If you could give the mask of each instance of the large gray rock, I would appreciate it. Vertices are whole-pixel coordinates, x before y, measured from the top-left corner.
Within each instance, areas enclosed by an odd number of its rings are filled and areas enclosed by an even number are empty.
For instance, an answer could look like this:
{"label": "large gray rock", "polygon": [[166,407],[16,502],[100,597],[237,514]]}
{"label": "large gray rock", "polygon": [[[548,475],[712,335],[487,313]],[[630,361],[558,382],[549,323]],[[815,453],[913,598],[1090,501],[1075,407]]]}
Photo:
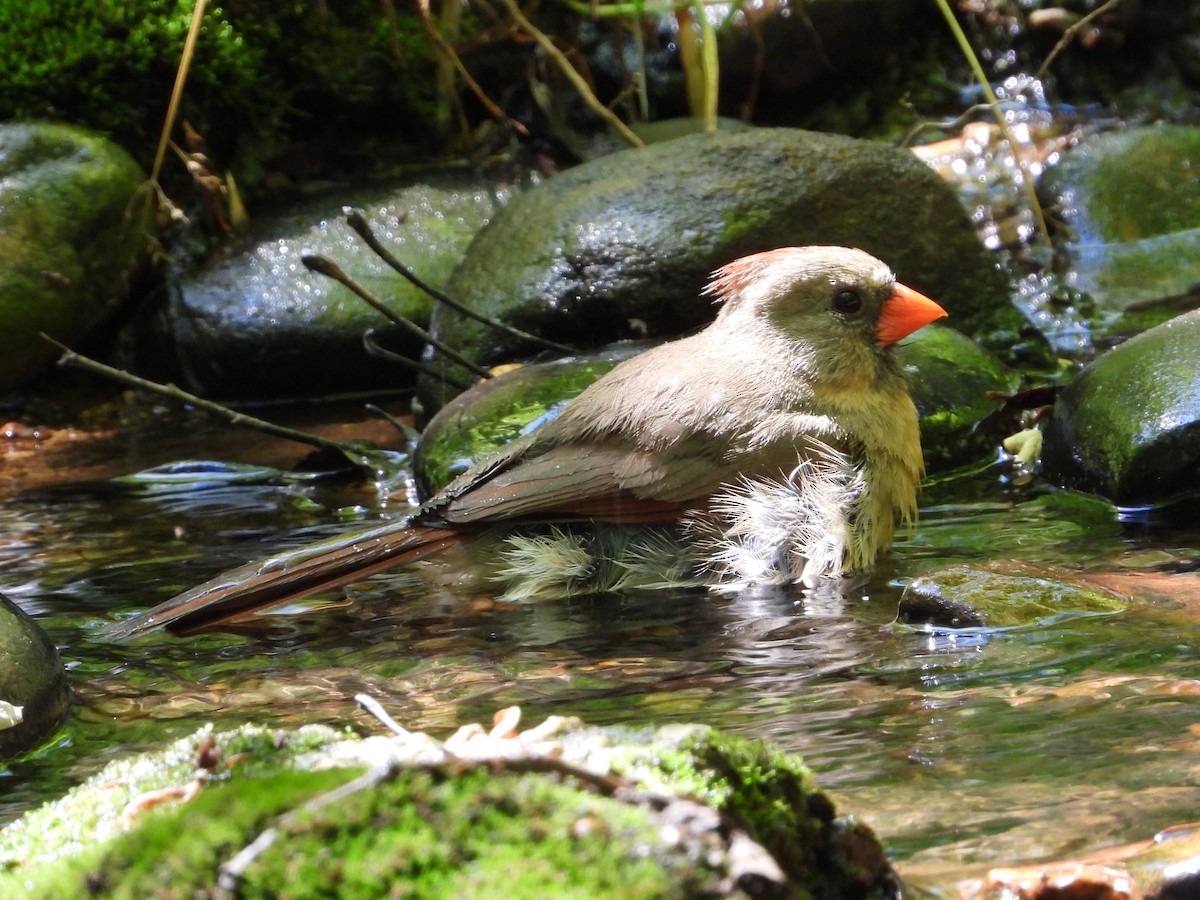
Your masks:
{"label": "large gray rock", "polygon": [[97,135],[66,125],[43,123],[0,124],[0,390],[11,390],[29,382],[60,352],[38,336],[43,333],[72,346],[108,317],[126,296],[130,280],[147,256],[150,217],[154,206],[151,195],[135,199],[147,176],[125,150]]}
{"label": "large gray rock", "polygon": [[1177,317],[1130,340],[1105,354],[1067,386],[1054,405],[1054,413],[1045,429],[1043,464],[1048,477],[1063,485],[1099,493],[1125,505],[1150,502],[1195,490],[1200,466],[1200,309]]}
{"label": "large gray rock", "polygon": [[365,331],[378,329],[377,342],[411,359],[420,355],[422,341],[388,323],[384,316],[334,280],[307,270],[300,257],[317,253],[333,261],[396,312],[426,326],[434,301],[386,265],[347,225],[342,207],[362,208],[378,239],[425,282],[441,288],[475,232],[485,224],[495,208],[494,192],[470,172],[450,170],[403,183],[333,191],[281,211],[257,216],[250,234],[176,286],[163,323],[186,383],[196,392],[231,397],[318,394],[410,384],[412,372],[369,356],[362,345]]}
{"label": "large gray rock", "polygon": [[[943,302],[958,328],[1013,337],[1021,319],[1009,303],[1006,279],[981,247],[953,190],[906,151],[885,144],[787,129],[761,129],[748,132],[699,135],[612,154],[574,168],[519,196],[478,234],[449,283],[446,292],[478,310],[579,347],[595,347],[632,334],[630,320],[641,322],[652,339],[661,340],[692,330],[713,318],[713,303],[701,290],[713,269],[748,253],[786,245],[841,244],[862,247],[890,263],[905,282]],[[439,308],[433,317],[436,334],[470,358],[489,365],[530,351],[527,345],[488,333],[459,315]],[[425,380],[421,393],[428,412],[446,401],[453,389]]]}

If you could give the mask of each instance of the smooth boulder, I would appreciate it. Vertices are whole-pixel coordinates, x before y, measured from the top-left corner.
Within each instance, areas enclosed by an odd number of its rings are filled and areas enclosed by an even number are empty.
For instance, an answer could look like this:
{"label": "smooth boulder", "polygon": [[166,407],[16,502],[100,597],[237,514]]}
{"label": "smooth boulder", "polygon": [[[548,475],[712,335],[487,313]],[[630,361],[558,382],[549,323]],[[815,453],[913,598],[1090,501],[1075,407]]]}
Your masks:
{"label": "smooth boulder", "polygon": [[1043,463],[1046,476],[1060,485],[1098,493],[1122,504],[1132,505],[1155,502],[1196,490],[1200,463],[1200,309],[1160,324],[1102,355],[1067,386],[1056,401],[1053,414],[1045,428]]}
{"label": "smooth boulder", "polygon": [[[622,338],[644,336],[657,342],[694,330],[713,318],[714,305],[703,289],[713,270],[745,254],[787,245],[838,244],[861,247],[890,263],[904,282],[941,301],[963,330],[1011,339],[1022,325],[1009,301],[1006,278],[982,248],[953,189],[905,150],[881,143],[789,129],[760,129],[697,135],[601,157],[563,173],[515,198],[475,237],[447,286],[447,292],[476,310],[580,348],[598,347]],[[531,353],[531,347],[491,332],[441,307],[432,320],[434,333],[473,360],[489,366]],[[454,389],[430,378],[422,378],[421,398],[428,415],[452,396]],[[435,364],[461,379],[461,370],[439,358]]]}
{"label": "smooth boulder", "polygon": [[131,282],[148,257],[154,202],[143,171],[125,150],[97,134],[62,124],[30,122],[0,124],[0,391],[11,391],[32,382],[61,352],[39,336],[43,333],[66,345],[75,345],[109,317],[127,297]]}
{"label": "smooth boulder", "polygon": [[1065,154],[1060,164],[1049,170],[1041,187],[1042,196],[1069,227],[1062,232],[1068,236],[1061,249],[1065,268],[1071,273],[1071,286],[1088,294],[1095,303],[1094,324],[1103,336],[1109,329],[1126,334],[1148,324],[1157,324],[1180,309],[1173,305],[1200,283],[1200,166],[1200,127],[1159,125],[1131,128],[1091,136]]}
{"label": "smooth boulder", "polygon": [[391,351],[415,359],[421,352],[422,340],[389,322],[384,315],[331,278],[307,270],[301,258],[312,253],[330,260],[378,297],[389,310],[425,326],[434,300],[387,265],[347,224],[343,208],[360,208],[379,241],[422,280],[440,289],[475,232],[489,220],[496,202],[492,188],[467,171],[446,170],[403,182],[331,191],[283,209],[256,214],[250,233],[175,285],[159,326],[173,348],[173,362],[192,391],[232,398],[308,395],[392,387],[412,382],[412,371],[371,356],[364,347],[363,334],[374,329],[376,342]]}
{"label": "smooth boulder", "polygon": [[71,694],[66,675],[55,645],[31,617],[5,596],[0,595],[0,758],[10,757],[35,746],[44,739],[62,722],[70,708]]}

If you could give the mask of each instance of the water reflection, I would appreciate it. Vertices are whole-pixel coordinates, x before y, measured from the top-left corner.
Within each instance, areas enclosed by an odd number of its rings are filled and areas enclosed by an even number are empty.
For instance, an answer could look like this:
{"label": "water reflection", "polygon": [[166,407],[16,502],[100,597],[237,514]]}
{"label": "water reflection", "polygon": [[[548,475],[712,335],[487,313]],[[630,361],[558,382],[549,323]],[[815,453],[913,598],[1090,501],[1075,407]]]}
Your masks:
{"label": "water reflection", "polygon": [[[0,818],[7,818],[89,774],[115,754],[192,732],[203,722],[334,723],[375,730],[351,699],[362,690],[375,695],[407,727],[444,733],[467,721],[487,721],[497,707],[520,703],[529,723],[549,714],[576,714],[594,723],[704,721],[801,751],[846,806],[879,828],[896,854],[926,874],[979,861],[1022,860],[1141,837],[1192,815],[1198,792],[1189,788],[1200,745],[1200,642],[1192,620],[1168,609],[1135,607],[1120,616],[1062,621],[1010,632],[927,632],[893,625],[901,586],[934,564],[1014,557],[1067,566],[1128,565],[1138,552],[1159,551],[1163,532],[1141,521],[1132,532],[1107,506],[1056,492],[1001,490],[991,472],[929,490],[921,524],[900,538],[892,559],[870,581],[825,594],[778,588],[725,596],[696,590],[588,597],[534,605],[501,604],[489,597],[431,593],[410,573],[383,576],[313,602],[303,615],[272,616],[254,633],[151,638],[116,647],[93,639],[98,626],[115,612],[143,608],[246,559],[359,524],[399,514],[354,485],[317,480],[303,483],[224,483],[207,491],[125,491],[99,484],[25,495],[0,508],[0,589],[34,611],[68,658],[81,704],[66,730],[48,747],[11,767],[0,781]],[[1172,547],[1197,547],[1196,533],[1173,525]]]}

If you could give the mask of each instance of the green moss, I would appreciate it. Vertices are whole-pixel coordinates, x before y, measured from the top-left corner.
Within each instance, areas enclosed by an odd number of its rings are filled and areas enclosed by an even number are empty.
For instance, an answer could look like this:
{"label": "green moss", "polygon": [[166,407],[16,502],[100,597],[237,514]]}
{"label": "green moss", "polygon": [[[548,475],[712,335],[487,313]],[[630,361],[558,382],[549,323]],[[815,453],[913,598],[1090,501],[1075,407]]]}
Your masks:
{"label": "green moss", "polygon": [[1090,172],[1085,161],[1082,166],[1089,194],[1088,215],[1096,235],[1109,242],[1126,242],[1200,227],[1200,174],[1193,162],[1200,157],[1200,129],[1185,127],[1154,127],[1114,133],[1098,141],[1099,146],[1083,153],[1084,157],[1095,159]]}
{"label": "green moss", "polygon": [[704,796],[746,825],[751,836],[765,847],[798,884],[810,884],[820,866],[818,853],[825,841],[825,832],[833,821],[833,807],[826,797],[815,790],[810,772],[800,759],[763,742],[751,741],[713,730],[687,746],[698,772],[705,772],[709,786]]}
{"label": "green moss", "polygon": [[[414,135],[425,132],[416,125],[428,113],[427,76],[408,63],[426,58],[428,51],[416,15],[387,21],[375,0],[354,0],[333,5],[326,14],[309,4],[278,4],[265,0],[243,0],[233,4],[209,7],[188,80],[181,114],[207,138],[211,152],[221,162],[237,161],[239,181],[253,180],[259,160],[284,137],[308,138],[325,128],[333,135],[362,124],[392,121],[406,124]],[[153,153],[193,11],[193,0],[135,0],[119,3],[90,0],[72,5],[69,17],[55,0],[0,4],[0,118],[57,118],[108,133],[147,166]]]}
{"label": "green moss", "polygon": [[392,885],[405,883],[405,897],[645,897],[684,896],[684,884],[638,848],[658,843],[645,809],[594,796],[538,776],[505,776],[479,769],[450,779],[440,772],[410,771],[375,791],[363,792],[314,813],[302,814],[288,829],[287,840],[278,842],[252,869],[241,894],[247,898],[278,896],[282,884],[292,898],[388,896]]}
{"label": "green moss", "polygon": [[213,883],[218,867],[254,838],[276,816],[302,802],[305,798],[330,789],[354,777],[355,771],[333,770],[315,773],[283,771],[269,777],[251,776],[240,778],[235,785],[222,785],[204,790],[189,804],[147,812],[136,830],[122,834],[109,843],[87,851],[72,859],[0,878],[0,895],[34,898],[103,896],[115,900],[152,897],[166,898],[195,896],[196,890]]}
{"label": "green moss", "polygon": [[800,897],[831,898],[893,896],[895,884],[881,846],[871,830],[848,819],[836,818],[832,802],[814,785],[810,771],[799,757],[764,742],[744,739],[711,729],[693,726],[677,737],[677,746],[670,750],[671,736],[662,730],[654,735],[654,754],[634,753],[614,763],[615,768],[653,790],[696,797],[720,809],[745,828],[750,837],[764,847],[782,867]]}

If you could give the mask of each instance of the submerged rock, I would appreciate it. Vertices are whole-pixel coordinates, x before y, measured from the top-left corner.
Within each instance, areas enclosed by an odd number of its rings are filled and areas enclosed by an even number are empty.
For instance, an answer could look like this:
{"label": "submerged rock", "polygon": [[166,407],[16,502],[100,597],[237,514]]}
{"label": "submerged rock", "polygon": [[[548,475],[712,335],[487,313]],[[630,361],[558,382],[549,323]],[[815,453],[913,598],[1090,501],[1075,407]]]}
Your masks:
{"label": "submerged rock", "polygon": [[128,294],[130,283],[147,258],[154,205],[150,192],[137,199],[138,189],[145,189],[145,173],[125,150],[100,136],[75,127],[48,123],[0,124],[0,390],[12,390],[30,381],[61,352],[39,337],[42,332],[67,345],[75,345],[112,314]]}
{"label": "submerged rock", "polygon": [[[164,750],[113,764],[59,802],[30,813],[0,834],[0,892],[33,898],[71,895],[160,896],[168,884],[173,896],[209,895],[217,883],[243,897],[317,892],[323,896],[436,896],[525,897],[572,896],[643,897],[800,896],[878,898],[898,896],[899,884],[871,830],[837,814],[799,760],[765,744],[735,738],[700,725],[643,730],[589,728],[559,717],[526,732],[515,731],[519,711],[510,708],[491,731],[468,725],[443,743],[420,733],[358,740],[322,727],[276,732],[252,726],[216,735],[207,729]],[[174,807],[151,813],[154,804]]]}
{"label": "submerged rock", "polygon": [[35,746],[44,739],[63,721],[70,707],[71,695],[65,672],[54,645],[33,619],[6,597],[0,594],[0,758],[10,757]]}
{"label": "submerged rock", "polygon": [[[933,296],[949,310],[957,327],[1010,342],[1022,319],[1009,303],[1006,280],[979,243],[954,191],[908,152],[886,144],[787,129],[762,129],[688,137],[601,157],[563,173],[517,197],[474,239],[446,291],[476,310],[574,346],[594,347],[641,334],[659,341],[695,330],[714,316],[712,300],[701,292],[713,269],[749,253],[788,245],[841,244],[860,247],[886,260],[906,283]],[[470,358],[487,365],[512,360],[531,348],[487,332],[459,315],[439,308],[434,317],[434,333]],[[452,396],[451,388],[422,378],[422,400],[430,414]]]}
{"label": "submerged rock", "polygon": [[916,578],[906,587],[899,603],[898,619],[910,625],[932,625],[947,628],[980,628],[997,629],[1050,624],[1063,617],[1109,614],[1121,611],[1125,605],[1117,597],[1080,582],[1067,572],[1009,560],[978,564],[963,564],[944,567]]}
{"label": "submerged rock", "polygon": [[1134,338],[1101,356],[1068,385],[1055,403],[1053,415],[1046,426],[1043,463],[1046,476],[1060,485],[1098,493],[1126,505],[1154,502],[1196,490],[1200,463],[1200,379],[1197,374],[1200,357],[1200,309],[1177,317]]}

